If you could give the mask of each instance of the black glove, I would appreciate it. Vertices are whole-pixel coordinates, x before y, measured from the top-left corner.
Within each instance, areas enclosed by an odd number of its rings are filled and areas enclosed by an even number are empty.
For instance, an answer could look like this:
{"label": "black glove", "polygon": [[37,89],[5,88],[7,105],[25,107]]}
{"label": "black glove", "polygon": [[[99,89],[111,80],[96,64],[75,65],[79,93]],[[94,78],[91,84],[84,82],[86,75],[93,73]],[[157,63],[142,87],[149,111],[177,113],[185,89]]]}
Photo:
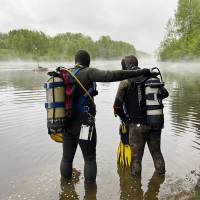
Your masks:
{"label": "black glove", "polygon": [[154,68],[151,68],[150,71],[151,75],[154,76],[158,76],[160,73],[158,71],[154,71]]}
{"label": "black glove", "polygon": [[54,71],[50,72],[48,72],[47,75],[55,77],[60,77],[59,73],[58,73]]}
{"label": "black glove", "polygon": [[146,75],[150,76],[151,74],[151,73],[150,69],[145,68],[141,69],[143,70],[144,75]]}

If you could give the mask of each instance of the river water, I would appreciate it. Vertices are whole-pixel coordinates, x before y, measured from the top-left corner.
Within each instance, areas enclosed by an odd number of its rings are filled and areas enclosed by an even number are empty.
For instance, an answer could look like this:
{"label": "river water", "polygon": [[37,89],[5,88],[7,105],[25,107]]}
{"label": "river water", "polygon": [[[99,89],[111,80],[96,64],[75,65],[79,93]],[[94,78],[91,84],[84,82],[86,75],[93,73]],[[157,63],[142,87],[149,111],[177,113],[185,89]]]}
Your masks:
{"label": "river water", "polygon": [[[96,122],[98,138],[97,151],[97,162],[98,166],[97,185],[92,187],[87,188],[84,184],[83,171],[83,159],[80,149],[78,148],[74,162],[74,177],[71,185],[64,185],[60,179],[59,165],[61,159],[62,145],[51,141],[47,133],[46,124],[46,111],[44,107],[45,97],[45,91],[42,84],[47,80],[47,76],[45,72],[33,72],[32,69],[37,66],[33,63],[12,62],[8,63],[0,63],[0,109],[1,113],[0,122],[0,200],[21,200],[25,199],[50,200],[79,199],[93,200],[98,199],[112,200],[125,199],[200,199],[200,67],[200,63],[158,63],[152,59],[142,59],[139,64],[144,67],[153,67],[157,66],[161,69],[166,86],[170,94],[168,98],[164,100],[165,126],[162,132],[162,150],[166,165],[166,173],[165,177],[156,177],[154,173],[154,168],[151,156],[147,147],[146,147],[143,159],[143,166],[142,179],[133,181],[130,176],[129,169],[118,168],[116,161],[116,155],[119,142],[118,128],[120,120],[114,117],[112,107],[118,83],[98,83],[99,94],[95,99],[97,106],[97,117]],[[120,69],[120,61],[98,61],[91,64],[101,69]],[[41,65],[52,69],[65,63],[41,63]]]}

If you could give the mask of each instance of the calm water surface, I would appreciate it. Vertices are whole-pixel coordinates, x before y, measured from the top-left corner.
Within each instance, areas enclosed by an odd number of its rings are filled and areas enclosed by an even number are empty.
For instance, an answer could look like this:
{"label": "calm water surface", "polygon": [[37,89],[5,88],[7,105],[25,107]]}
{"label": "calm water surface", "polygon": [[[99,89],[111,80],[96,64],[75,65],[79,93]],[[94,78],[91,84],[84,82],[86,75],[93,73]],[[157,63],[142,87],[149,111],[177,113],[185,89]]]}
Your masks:
{"label": "calm water surface", "polygon": [[[164,101],[165,107],[165,127],[162,133],[162,150],[166,164],[166,173],[165,177],[157,177],[154,173],[154,166],[148,148],[146,148],[143,160],[143,166],[142,179],[133,181],[130,176],[128,169],[118,168],[116,162],[116,154],[119,141],[118,129],[119,121],[113,114],[112,107],[118,83],[98,83],[99,94],[95,99],[97,106],[97,131],[98,135],[97,156],[98,169],[97,184],[91,187],[84,185],[83,172],[83,159],[79,148],[77,152],[74,163],[74,173],[72,183],[68,184],[63,183],[60,179],[59,166],[61,158],[62,149],[62,145],[51,141],[47,134],[46,125],[46,110],[44,109],[45,93],[43,85],[47,78],[46,73],[34,72],[32,70],[36,65],[33,63],[0,63],[0,109],[1,113],[0,122],[0,199],[19,200],[27,199],[48,200],[81,199],[86,199],[90,200],[101,199],[109,200],[126,199],[200,199],[200,63],[191,64],[180,63],[176,64],[168,63],[157,63],[153,60],[141,60],[141,66],[148,67],[158,66],[162,71],[166,86],[170,93],[170,97]],[[121,61],[93,62],[92,64],[102,69],[120,69],[119,62]],[[59,66],[60,63],[41,64],[48,67]]]}

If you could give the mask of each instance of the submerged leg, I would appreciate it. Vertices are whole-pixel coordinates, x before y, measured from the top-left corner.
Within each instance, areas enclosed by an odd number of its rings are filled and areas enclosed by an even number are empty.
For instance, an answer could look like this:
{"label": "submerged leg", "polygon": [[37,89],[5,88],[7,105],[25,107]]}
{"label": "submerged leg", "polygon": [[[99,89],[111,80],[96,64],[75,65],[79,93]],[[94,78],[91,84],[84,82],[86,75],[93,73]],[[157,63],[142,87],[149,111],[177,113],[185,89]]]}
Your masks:
{"label": "submerged leg", "polygon": [[73,171],[72,178],[69,180],[67,180],[62,177],[61,176],[60,184],[61,188],[61,192],[59,194],[59,200],[64,200],[68,199],[79,200],[79,196],[76,192],[75,189],[75,185],[79,182],[80,178],[80,172],[75,169],[73,169]]}
{"label": "submerged leg", "polygon": [[158,199],[158,195],[161,184],[163,184],[163,183],[165,179],[165,175],[163,174],[161,175],[155,172],[154,173],[152,177],[149,181],[148,186],[148,188],[144,196],[144,199],[147,200],[156,200]]}
{"label": "submerged leg", "polygon": [[63,154],[60,167],[61,176],[66,179],[70,179],[72,175],[72,165],[75,153],[77,148],[78,142],[74,136],[69,133],[65,132],[63,135]]}
{"label": "submerged leg", "polygon": [[97,191],[97,184],[95,183],[89,183],[85,182],[84,185],[85,189],[85,193],[84,200],[96,200],[97,198],[96,199]]}
{"label": "submerged leg", "polygon": [[131,199],[138,200],[143,200],[143,193],[141,181],[141,176],[136,176],[132,177],[130,173],[129,167],[126,167],[118,165],[118,171],[117,171],[119,176],[120,186],[120,197],[119,199],[127,200]]}

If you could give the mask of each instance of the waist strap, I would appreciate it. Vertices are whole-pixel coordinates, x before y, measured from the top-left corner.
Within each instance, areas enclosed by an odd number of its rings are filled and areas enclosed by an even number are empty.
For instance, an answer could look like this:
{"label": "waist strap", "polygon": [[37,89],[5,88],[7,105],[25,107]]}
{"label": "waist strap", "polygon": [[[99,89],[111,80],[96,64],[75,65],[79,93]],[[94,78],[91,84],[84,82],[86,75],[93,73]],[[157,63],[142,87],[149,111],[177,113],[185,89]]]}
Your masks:
{"label": "waist strap", "polygon": [[65,107],[65,103],[63,102],[49,102],[51,103],[47,102],[46,101],[45,106],[46,109],[53,108],[63,107],[64,108]]}

